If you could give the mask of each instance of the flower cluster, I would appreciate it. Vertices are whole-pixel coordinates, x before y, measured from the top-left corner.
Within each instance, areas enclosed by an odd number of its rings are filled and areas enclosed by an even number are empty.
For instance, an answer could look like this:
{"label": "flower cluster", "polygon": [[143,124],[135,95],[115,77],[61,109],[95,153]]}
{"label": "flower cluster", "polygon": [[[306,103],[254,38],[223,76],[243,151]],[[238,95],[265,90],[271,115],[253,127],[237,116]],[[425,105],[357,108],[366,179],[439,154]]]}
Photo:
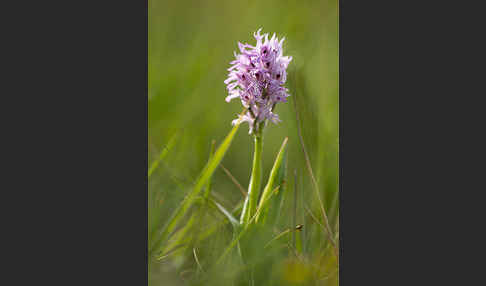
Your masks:
{"label": "flower cluster", "polygon": [[[238,43],[241,54],[234,53],[236,59],[229,64],[233,65],[228,69],[229,73],[228,77],[224,82],[227,86],[229,94],[226,98],[227,103],[234,98],[240,98],[243,105],[248,110],[241,120],[249,122],[250,128],[250,133],[259,132],[260,123],[268,119],[275,123],[279,122],[280,120],[277,114],[273,113],[275,106],[278,102],[286,102],[286,98],[289,96],[288,91],[283,85],[286,81],[286,69],[292,57],[282,56],[282,45],[284,38],[279,41],[277,37],[273,34],[272,38],[268,40],[268,34],[260,35],[261,28],[253,35],[257,41],[255,47],[248,44]],[[238,120],[236,119],[233,124]]]}

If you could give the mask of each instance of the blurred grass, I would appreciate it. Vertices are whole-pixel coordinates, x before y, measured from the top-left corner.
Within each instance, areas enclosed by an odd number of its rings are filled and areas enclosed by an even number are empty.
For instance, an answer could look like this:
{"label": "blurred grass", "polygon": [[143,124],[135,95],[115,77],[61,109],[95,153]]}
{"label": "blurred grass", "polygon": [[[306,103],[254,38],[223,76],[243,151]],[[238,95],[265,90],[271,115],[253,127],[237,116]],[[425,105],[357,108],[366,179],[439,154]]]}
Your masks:
{"label": "blurred grass", "polygon": [[[148,85],[149,109],[148,119],[149,135],[149,167],[164,155],[151,174],[149,181],[149,246],[154,240],[174,210],[193,187],[197,177],[206,164],[213,138],[219,145],[232,128],[231,122],[242,110],[238,101],[225,102],[226,90],[223,82],[238,41],[254,43],[252,33],[261,27],[268,33],[276,32],[279,37],[285,36],[284,54],[294,56],[289,66],[287,86],[291,95],[288,103],[278,105],[276,110],[283,121],[278,125],[269,124],[265,131],[263,151],[263,182],[267,181],[274,160],[284,138],[288,136],[288,171],[278,220],[261,243],[265,244],[280,233],[292,227],[294,195],[294,169],[299,177],[296,223],[305,225],[301,231],[296,231],[301,247],[292,250],[291,236],[281,238],[275,247],[255,263],[265,266],[265,273],[259,273],[258,266],[253,276],[255,285],[337,285],[338,273],[326,234],[308,213],[306,207],[323,224],[319,207],[305,163],[298,136],[296,118],[292,100],[296,100],[304,141],[332,229],[336,234],[339,206],[338,195],[338,136],[338,0],[326,1],[169,1],[149,0],[149,26]],[[194,258],[193,249],[185,250],[162,261],[149,260],[149,285],[233,285],[248,285],[238,259],[229,262],[211,276],[207,269],[218,257],[233,238],[232,225],[224,224],[210,238],[196,243],[198,260],[208,275],[204,275]],[[243,187],[247,188],[251,172],[253,141],[248,134],[248,125],[243,123],[236,135],[222,162]],[[226,209],[231,210],[243,199],[242,194],[221,168],[217,168],[212,178],[212,194]],[[225,217],[216,211],[204,216],[203,227],[208,228],[224,221]],[[165,147],[177,132],[177,136],[169,151],[164,154]]]}

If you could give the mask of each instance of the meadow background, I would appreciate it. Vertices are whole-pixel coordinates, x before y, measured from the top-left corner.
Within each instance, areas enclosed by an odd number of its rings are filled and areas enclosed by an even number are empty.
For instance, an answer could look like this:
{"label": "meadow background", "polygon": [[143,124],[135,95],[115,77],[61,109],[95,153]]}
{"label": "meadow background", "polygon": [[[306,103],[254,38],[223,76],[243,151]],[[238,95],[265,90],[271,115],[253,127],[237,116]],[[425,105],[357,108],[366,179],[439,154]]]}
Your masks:
{"label": "meadow background", "polygon": [[[232,128],[231,123],[243,109],[239,101],[225,102],[226,92],[224,81],[238,41],[254,44],[253,32],[261,27],[263,32],[285,37],[284,54],[294,57],[288,68],[287,86],[291,95],[288,102],[277,106],[276,110],[282,121],[279,125],[269,124],[264,133],[262,186],[264,186],[277,153],[285,137],[289,137],[287,155],[285,185],[282,189],[283,199],[278,206],[281,211],[277,222],[269,228],[271,233],[258,239],[263,245],[295,223],[304,225],[301,230],[295,232],[296,243],[290,235],[282,237],[282,247],[275,251],[262,252],[258,267],[266,271],[261,275],[255,274],[251,280],[254,285],[338,285],[338,266],[326,234],[321,225],[323,220],[299,138],[297,114],[300,118],[300,126],[303,140],[335,238],[339,239],[339,169],[338,154],[339,150],[338,1],[171,1],[149,0],[148,89],[149,167],[154,168],[149,180],[149,247],[156,243],[160,230],[170,215],[188,192],[208,160],[212,139],[218,146]],[[190,246],[178,249],[162,260],[156,260],[156,250],[149,249],[149,285],[249,285],[247,277],[234,264],[228,263],[220,267],[219,271],[209,271],[217,258],[232,239],[232,229],[223,216],[208,210],[208,214],[198,223],[203,230],[220,225],[209,238],[191,240]],[[253,139],[248,134],[248,125],[243,123],[221,163],[246,190],[250,178],[253,150]],[[220,166],[213,175],[211,193],[225,208],[232,211],[243,198],[242,193]],[[297,201],[293,198],[297,185]]]}

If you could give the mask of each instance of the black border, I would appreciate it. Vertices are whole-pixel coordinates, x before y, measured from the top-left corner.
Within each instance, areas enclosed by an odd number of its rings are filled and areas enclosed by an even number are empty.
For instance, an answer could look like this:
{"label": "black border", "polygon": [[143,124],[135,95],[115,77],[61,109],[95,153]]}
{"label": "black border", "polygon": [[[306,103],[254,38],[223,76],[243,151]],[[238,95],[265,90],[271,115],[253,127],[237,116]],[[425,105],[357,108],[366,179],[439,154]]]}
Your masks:
{"label": "black border", "polygon": [[[7,117],[1,139],[14,142],[3,150],[14,158],[2,158],[5,165],[3,195],[16,197],[17,201],[6,198],[2,200],[8,223],[3,232],[12,255],[3,259],[10,265],[18,266],[19,273],[12,275],[15,282],[32,277],[37,282],[68,284],[147,285],[147,147],[148,0],[125,2],[82,2],[62,5],[43,3],[36,6],[18,7],[25,13],[11,22],[7,30],[20,29],[2,41],[14,47],[5,56],[15,61],[3,83],[12,87],[3,97],[16,102],[2,105],[4,111],[11,112]],[[355,284],[394,285],[399,281],[409,285],[420,283],[432,266],[444,267],[432,274],[435,285],[439,279],[451,280],[460,269],[449,266],[467,261],[465,257],[451,258],[454,252],[469,253],[463,232],[475,228],[465,226],[474,215],[463,217],[464,208],[476,210],[465,191],[485,189],[470,182],[469,164],[454,157],[475,158],[477,154],[465,154],[477,140],[468,136],[483,133],[483,121],[470,115],[485,113],[462,105],[467,95],[482,97],[481,88],[475,88],[467,77],[477,78],[481,73],[466,67],[467,63],[476,63],[472,50],[480,46],[466,41],[484,33],[472,35],[471,28],[480,27],[469,13],[484,11],[466,5],[469,11],[463,13],[461,4],[447,9],[445,1],[434,7],[424,2],[410,3],[354,1],[339,0],[339,46],[340,219],[340,285]],[[10,80],[12,74],[21,77],[17,82]],[[457,135],[459,131],[467,128],[472,131]],[[475,130],[470,124],[480,123]]]}
{"label": "black border", "polygon": [[3,198],[4,206],[14,206],[7,217],[15,228],[1,231],[13,238],[9,246],[13,253],[11,257],[3,256],[6,263],[19,268],[12,278],[15,284],[21,284],[26,279],[34,279],[34,283],[100,285],[148,285],[147,233],[148,227],[147,175],[148,167],[148,86],[148,0],[132,1],[102,2],[98,1],[55,4],[44,2],[36,7],[24,6],[18,10],[27,12],[29,17],[14,19],[11,29],[18,21],[21,31],[14,32],[15,38],[5,39],[5,43],[13,44],[18,54],[8,53],[15,62],[15,71],[23,70],[11,98],[19,102],[2,106],[16,110],[12,122],[21,126],[12,127],[16,132],[3,138],[12,138],[16,149],[9,149],[14,158],[7,167],[15,176],[5,175],[5,181],[12,180],[10,186],[1,188],[20,198],[17,202]]}

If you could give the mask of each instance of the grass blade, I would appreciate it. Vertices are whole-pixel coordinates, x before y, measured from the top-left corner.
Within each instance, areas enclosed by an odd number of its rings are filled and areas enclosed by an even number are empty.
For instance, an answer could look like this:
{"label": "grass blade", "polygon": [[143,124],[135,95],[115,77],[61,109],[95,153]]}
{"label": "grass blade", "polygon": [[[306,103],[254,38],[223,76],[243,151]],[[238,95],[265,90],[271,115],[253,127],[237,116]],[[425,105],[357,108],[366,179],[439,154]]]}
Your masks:
{"label": "grass blade", "polygon": [[[188,245],[190,240],[189,237],[189,232],[193,227],[196,221],[197,216],[196,212],[194,212],[184,226],[184,227],[179,230],[178,230],[172,235],[170,240],[164,248],[163,253],[167,253],[176,246],[179,245]],[[161,259],[161,257],[165,255],[165,254],[162,255],[162,256],[157,259]]]}
{"label": "grass blade", "polygon": [[223,215],[227,217],[230,223],[235,227],[240,225],[239,221],[225,208],[220,204],[213,199],[210,200],[210,201],[213,206],[220,211]]}
{"label": "grass blade", "polygon": [[227,175],[237,187],[245,198],[247,196],[247,192],[246,191],[242,186],[231,173],[228,169],[227,169],[221,164],[220,166]]}
{"label": "grass blade", "polygon": [[240,125],[241,121],[240,119],[235,125],[230,132],[223,141],[214,154],[208,162],[197,179],[193,189],[186,196],[182,202],[174,212],[162,230],[159,240],[158,244],[162,243],[166,240],[168,235],[173,231],[176,226],[183,217],[194,202],[196,198],[212,175],[219,164],[222,160],[226,152],[230,146],[233,139]]}
{"label": "grass blade", "polygon": [[263,208],[263,203],[267,200],[270,195],[271,190],[272,191],[274,183],[280,170],[281,164],[283,160],[286,147],[288,141],[288,137],[286,137],[283,142],[275,161],[270,174],[267,184],[264,189],[264,190],[260,199],[259,206],[260,212],[256,217],[256,222],[260,221],[260,217],[264,217],[266,213],[266,212]]}
{"label": "grass blade", "polygon": [[299,114],[295,97],[293,103],[296,115],[298,133],[302,149],[305,159],[307,169],[308,169],[319,204],[323,217],[325,229],[327,232],[329,238],[334,249],[334,252],[337,258],[338,257],[338,253],[336,244],[334,240],[334,235],[330,228],[329,223],[328,217],[324,208],[321,198],[318,185],[313,173],[308,154],[306,150],[301,130]]}
{"label": "grass blade", "polygon": [[[293,206],[292,225],[295,225],[296,223],[297,211],[297,198],[298,198],[297,194],[298,188],[298,184],[297,179],[298,181],[297,172],[294,168],[294,193]],[[292,245],[295,250],[296,247],[296,234],[295,229],[292,234]]]}
{"label": "grass blade", "polygon": [[197,264],[198,268],[199,271],[204,272],[204,271],[200,263],[196,252],[196,248],[193,248],[193,252],[195,260]]}
{"label": "grass blade", "polygon": [[290,233],[290,229],[286,229],[286,230],[282,232],[276,236],[265,245],[264,248],[268,248],[273,242],[279,239],[285,235],[289,233]]}
{"label": "grass blade", "polygon": [[274,185],[280,186],[279,191],[275,194],[275,198],[271,201],[264,214],[264,220],[261,222],[267,225],[279,225],[279,221],[281,217],[281,212],[284,205],[284,201],[287,187],[286,176],[287,178],[287,164],[288,152],[287,149],[284,153],[284,157],[278,172],[276,182],[275,180]]}
{"label": "grass blade", "polygon": [[178,250],[179,250],[183,247],[187,245],[185,244],[181,244],[177,245],[170,250],[165,253],[156,259],[158,260],[162,260],[166,258],[177,251]]}
{"label": "grass blade", "polygon": [[[202,233],[201,232],[200,239],[203,240],[207,238],[217,231],[220,228],[224,226],[227,222],[227,220],[224,220],[224,221],[216,223],[216,224],[210,227]],[[232,212],[232,216],[234,217],[239,215],[241,212],[243,204],[243,201],[240,201],[237,206],[236,206]]]}
{"label": "grass blade", "polygon": [[177,137],[178,136],[178,132],[176,132],[169,140],[169,141],[159,156],[159,158],[152,163],[149,169],[148,174],[148,178],[150,178],[150,177],[154,171],[158,167],[160,163],[167,155],[174,145]]}
{"label": "grass blade", "polygon": [[266,207],[267,203],[271,200],[272,195],[276,193],[280,187],[281,186],[277,186],[269,195],[266,199],[261,202],[261,205],[259,205],[254,216],[249,220],[247,224],[241,224],[242,228],[238,235],[234,238],[230,244],[225,250],[221,256],[217,259],[216,265],[220,264],[229,253],[233,247],[235,247],[243,236],[251,229],[254,227],[253,222],[255,221],[256,217],[260,215],[261,211],[261,209]]}
{"label": "grass blade", "polygon": [[291,228],[286,229],[276,236],[265,245],[264,248],[268,248],[271,244],[279,239],[285,235],[289,234],[291,230],[294,231],[301,231],[301,230],[303,226],[301,225],[296,225],[296,226],[291,229]]}
{"label": "grass blade", "polygon": [[[208,199],[210,193],[211,187],[211,178],[210,176],[206,183],[206,190],[204,196],[205,199]],[[214,140],[212,140],[210,150],[209,162],[211,160],[214,155],[214,148],[215,150],[216,141]]]}

